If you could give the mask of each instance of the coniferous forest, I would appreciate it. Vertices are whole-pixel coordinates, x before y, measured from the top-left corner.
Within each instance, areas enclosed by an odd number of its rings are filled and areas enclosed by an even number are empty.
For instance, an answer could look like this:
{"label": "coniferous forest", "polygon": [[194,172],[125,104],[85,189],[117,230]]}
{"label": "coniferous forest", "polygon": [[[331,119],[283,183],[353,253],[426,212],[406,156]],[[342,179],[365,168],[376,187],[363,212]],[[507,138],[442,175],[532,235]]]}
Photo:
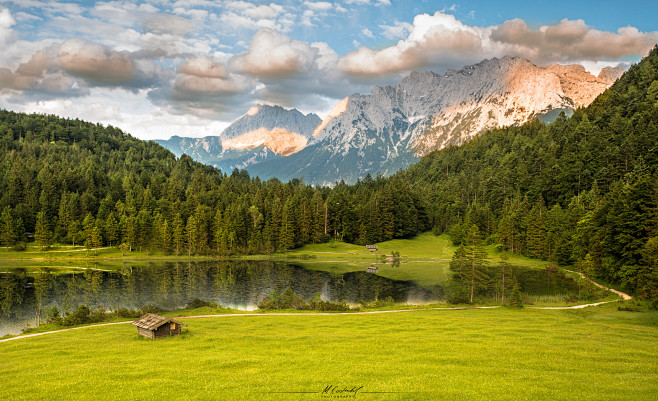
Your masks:
{"label": "coniferous forest", "polygon": [[193,161],[188,155],[179,158],[153,142],[140,141],[116,128],[50,116],[0,111],[0,236],[4,246],[19,244],[31,237],[44,248],[53,243],[83,244],[89,248],[120,245],[125,249],[155,249],[172,254],[231,254],[275,252],[310,243],[338,239],[363,245],[393,238],[408,238],[432,228],[436,234],[449,233],[456,244],[465,243],[474,225],[489,244],[498,244],[507,251],[575,266],[590,275],[620,285],[646,299],[658,299],[658,48],[654,48],[647,58],[636,64],[590,106],[547,125],[537,121],[520,126],[491,131],[461,146],[432,152],[411,168],[387,178],[369,176],[353,185],[338,183],[332,188],[314,188],[297,179],[285,184],[275,179],[264,182],[242,170],[226,173]]}

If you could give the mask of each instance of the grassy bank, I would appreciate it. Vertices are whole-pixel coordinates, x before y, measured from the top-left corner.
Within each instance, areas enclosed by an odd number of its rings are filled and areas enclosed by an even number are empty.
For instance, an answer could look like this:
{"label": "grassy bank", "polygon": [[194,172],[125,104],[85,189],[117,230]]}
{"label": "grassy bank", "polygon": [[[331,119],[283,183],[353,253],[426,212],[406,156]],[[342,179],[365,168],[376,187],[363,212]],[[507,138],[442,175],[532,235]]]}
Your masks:
{"label": "grassy bank", "polygon": [[[413,281],[425,287],[445,284],[450,276],[449,263],[456,248],[448,235],[436,236],[428,231],[411,239],[392,240],[379,243],[377,252],[369,252],[362,246],[336,241],[320,244],[311,244],[283,253],[268,255],[251,255],[232,258],[243,260],[269,260],[293,262],[308,269],[325,271],[338,274],[364,270],[373,264],[379,267],[378,275],[395,280]],[[30,246],[24,251],[15,251],[5,248],[0,250],[1,271],[19,268],[25,269],[30,273],[45,267],[52,269],[59,273],[68,273],[86,269],[119,270],[127,264],[133,267],[146,265],[151,262],[216,260],[218,257],[208,256],[166,255],[161,252],[133,251],[124,256],[118,248],[114,247],[88,251],[82,247],[54,246],[48,250],[42,250],[36,246]],[[543,268],[548,262],[510,254],[510,263],[520,266]],[[494,246],[489,246],[488,251],[490,263],[495,264],[500,260],[501,254]],[[383,262],[383,257],[391,255],[395,251],[400,252],[401,256],[399,267],[389,262]]]}
{"label": "grassy bank", "polygon": [[[379,269],[378,274],[391,279],[398,280],[413,281],[421,285],[428,287],[445,284],[450,278],[449,264],[456,249],[448,235],[435,236],[431,232],[427,232],[410,239],[399,239],[382,242],[377,244],[378,250],[374,252],[367,251],[365,247],[336,241],[322,244],[310,244],[286,253],[290,261],[310,269],[333,272],[337,274],[365,270],[368,265],[375,264]],[[509,255],[509,262],[513,265],[534,268],[544,268],[549,262],[538,260],[516,255]],[[501,260],[502,253],[494,246],[488,246],[487,250],[490,264],[495,265]],[[382,256],[390,256],[394,251],[401,252],[400,266],[394,266],[391,262],[383,263]]]}
{"label": "grassy bank", "polygon": [[89,328],[0,343],[0,355],[6,362],[1,369],[3,380],[0,396],[11,399],[156,399],[174,396],[193,399],[254,400],[307,400],[320,399],[322,390],[331,385],[350,388],[363,386],[355,398],[376,400],[475,399],[635,399],[654,399],[658,386],[658,313],[616,312],[611,306],[578,311],[498,310],[421,311],[373,315],[324,315],[287,316],[265,315],[184,320],[189,325],[183,336],[154,341],[139,338],[130,324]]}

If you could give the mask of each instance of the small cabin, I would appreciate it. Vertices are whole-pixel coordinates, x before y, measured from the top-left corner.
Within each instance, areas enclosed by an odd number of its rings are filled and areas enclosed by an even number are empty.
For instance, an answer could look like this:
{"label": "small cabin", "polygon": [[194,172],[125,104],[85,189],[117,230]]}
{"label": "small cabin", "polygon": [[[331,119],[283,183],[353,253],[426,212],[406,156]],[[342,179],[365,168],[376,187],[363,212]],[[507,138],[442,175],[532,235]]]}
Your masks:
{"label": "small cabin", "polygon": [[378,250],[378,246],[376,245],[366,245],[366,249],[369,251],[373,252]]}
{"label": "small cabin", "polygon": [[378,267],[376,266],[369,266],[366,270],[366,272],[371,273],[377,273],[378,271]]}
{"label": "small cabin", "polygon": [[137,320],[132,322],[133,325],[137,326],[138,334],[151,339],[161,338],[176,335],[180,335],[182,326],[188,327],[187,325],[176,320],[159,315],[150,313],[147,313]]}

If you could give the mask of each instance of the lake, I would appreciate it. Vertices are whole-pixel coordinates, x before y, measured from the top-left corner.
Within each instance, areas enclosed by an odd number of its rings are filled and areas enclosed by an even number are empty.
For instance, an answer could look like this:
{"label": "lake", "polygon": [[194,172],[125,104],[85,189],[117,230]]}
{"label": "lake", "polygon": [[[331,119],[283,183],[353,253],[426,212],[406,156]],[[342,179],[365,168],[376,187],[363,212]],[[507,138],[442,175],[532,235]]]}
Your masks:
{"label": "lake", "polygon": [[[55,306],[62,312],[73,311],[80,305],[103,308],[110,311],[120,308],[138,309],[147,306],[165,310],[182,309],[195,300],[217,303],[222,306],[246,311],[256,309],[259,301],[273,291],[283,292],[289,287],[309,301],[317,294],[324,300],[354,304],[390,298],[399,303],[427,303],[444,300],[444,288],[437,285],[429,289],[411,281],[393,280],[364,270],[340,274],[307,269],[293,263],[265,261],[224,261],[195,262],[154,262],[138,266],[126,262],[117,270],[81,269],[79,273],[57,273],[57,268],[44,275],[26,274],[24,269],[17,268],[0,274],[0,337],[9,334],[18,334],[29,325],[35,326],[37,306],[41,301],[42,319],[46,320],[44,308]],[[557,271],[513,267],[513,275],[518,278],[523,292],[532,295],[547,295],[576,293],[578,289],[576,282]],[[496,275],[493,267],[490,276]]]}
{"label": "lake", "polygon": [[19,334],[26,326],[35,324],[38,294],[42,294],[42,308],[55,306],[61,311],[73,311],[78,305],[101,306],[107,310],[115,310],[122,307],[135,309],[150,306],[168,310],[183,308],[196,299],[242,310],[254,310],[261,299],[274,290],[281,292],[290,288],[308,300],[318,294],[326,301],[345,301],[352,304],[390,297],[397,302],[429,302],[438,296],[412,282],[396,281],[363,271],[341,274],[333,274],[322,271],[308,270],[294,264],[265,261],[213,261],[208,262],[163,262],[151,263],[145,267],[135,267],[126,262],[119,271],[108,271],[85,269],[78,273],[56,274],[54,270],[42,283],[18,268],[0,275],[0,337],[7,334]]}

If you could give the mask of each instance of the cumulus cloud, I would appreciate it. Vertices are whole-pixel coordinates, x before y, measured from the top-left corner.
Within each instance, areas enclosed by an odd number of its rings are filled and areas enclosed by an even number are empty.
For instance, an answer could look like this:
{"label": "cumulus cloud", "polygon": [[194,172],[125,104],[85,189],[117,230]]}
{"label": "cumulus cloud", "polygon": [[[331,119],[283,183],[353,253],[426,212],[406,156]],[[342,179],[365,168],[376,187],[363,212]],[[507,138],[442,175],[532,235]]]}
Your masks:
{"label": "cumulus cloud", "polygon": [[195,57],[179,65],[177,69],[177,74],[174,87],[178,95],[191,95],[216,96],[231,95],[237,93],[241,88],[239,83],[231,76],[224,64],[217,62],[206,56]]}
{"label": "cumulus cloud", "polygon": [[15,36],[15,34],[11,27],[16,24],[16,22],[8,9],[2,9],[0,12],[0,44],[5,44]]}
{"label": "cumulus cloud", "polygon": [[135,66],[133,60],[127,52],[114,52],[101,45],[92,43],[82,39],[68,39],[60,46],[58,58],[58,63],[64,70],[72,75],[81,77],[90,82],[105,85],[119,84],[127,82],[133,78],[135,71]]}
{"label": "cumulus cloud", "polygon": [[191,114],[215,119],[232,118],[244,112],[244,108],[248,105],[249,94],[254,84],[252,79],[233,74],[228,70],[225,64],[206,56],[194,56],[177,65],[175,78],[170,86],[162,86],[149,91],[148,96],[152,102],[174,114]]}
{"label": "cumulus cloud", "polygon": [[218,17],[219,21],[231,27],[246,30],[256,30],[264,28],[285,32],[290,30],[294,22],[294,17],[285,11],[283,6],[273,3],[266,5],[257,5],[242,1],[234,1],[225,3],[225,11]]}
{"label": "cumulus cloud", "polygon": [[591,28],[582,20],[573,20],[563,19],[557,25],[543,26],[536,30],[530,29],[522,19],[514,19],[505,22],[491,31],[491,40],[506,46],[510,52],[532,59],[537,62],[569,61],[587,59],[591,60],[612,59],[618,59],[628,56],[644,56],[652,46],[658,42],[658,32],[644,33],[633,27],[622,27],[616,32],[606,32]]}
{"label": "cumulus cloud", "polygon": [[340,68],[347,73],[358,76],[381,75],[400,73],[430,65],[449,65],[461,60],[472,59],[474,55],[482,54],[486,31],[475,27],[468,26],[459,21],[452,15],[437,12],[433,15],[423,14],[416,16],[408,38],[399,41],[396,45],[379,50],[373,50],[366,47],[362,47],[342,58],[340,62]]}
{"label": "cumulus cloud", "polygon": [[229,60],[229,66],[231,70],[263,79],[273,79],[289,77],[297,73],[307,71],[311,69],[317,55],[318,51],[305,42],[298,41],[269,29],[264,29],[257,32],[252,38],[248,51],[242,53],[233,57]]}
{"label": "cumulus cloud", "polygon": [[0,90],[25,90],[33,93],[56,94],[65,97],[81,96],[88,93],[91,87],[116,87],[132,90],[159,85],[172,75],[149,58],[141,58],[139,53],[121,52],[113,51],[104,46],[81,39],[69,39],[60,44],[52,45],[36,52],[26,61],[20,64],[13,71],[7,68],[0,69]]}
{"label": "cumulus cloud", "polygon": [[395,45],[379,50],[362,47],[341,58],[339,65],[345,73],[362,78],[375,78],[388,75],[403,74],[416,69],[430,69],[439,71],[475,62],[486,58],[514,55],[524,57],[537,64],[613,60],[646,55],[649,50],[658,40],[658,32],[641,32],[635,27],[624,27],[615,32],[601,31],[590,27],[582,20],[562,20],[557,24],[544,26],[533,30],[521,19],[508,20],[499,26],[481,27],[467,25],[453,16],[439,11],[433,15],[423,14],[415,16],[413,24],[407,24],[396,21],[392,26],[380,25],[387,38],[403,38]]}
{"label": "cumulus cloud", "polygon": [[252,8],[248,8],[244,11],[245,15],[255,19],[272,19],[276,17],[284,11],[283,7],[276,4],[272,3],[269,5],[261,5]]}

